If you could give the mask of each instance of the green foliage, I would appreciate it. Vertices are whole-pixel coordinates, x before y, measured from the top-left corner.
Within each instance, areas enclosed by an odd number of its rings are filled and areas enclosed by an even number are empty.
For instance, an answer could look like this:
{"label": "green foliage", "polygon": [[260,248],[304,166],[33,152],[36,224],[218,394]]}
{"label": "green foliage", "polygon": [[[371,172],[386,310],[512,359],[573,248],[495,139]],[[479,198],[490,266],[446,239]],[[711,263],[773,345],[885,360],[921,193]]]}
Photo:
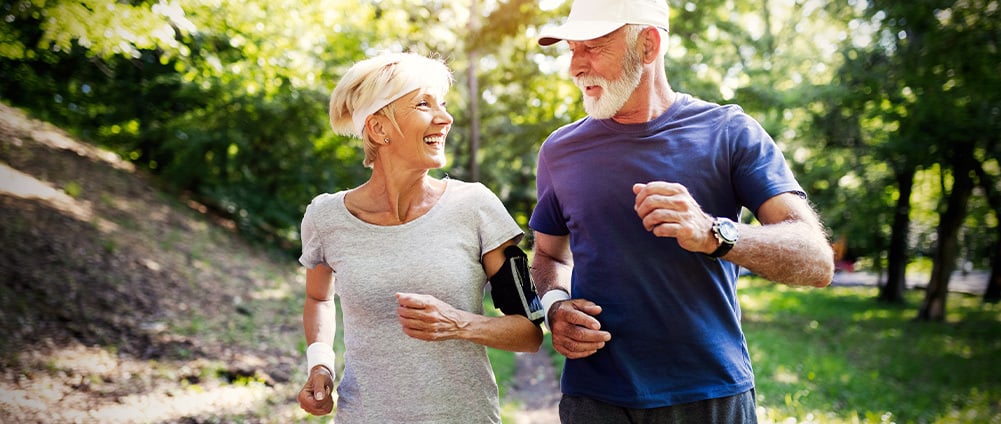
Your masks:
{"label": "green foliage", "polygon": [[[518,58],[533,57],[533,61],[546,63],[552,59],[538,53],[538,47],[524,35],[512,36],[505,42],[494,46],[491,52],[484,54],[480,63],[490,63],[496,67],[484,69],[479,78],[478,85],[482,91],[479,107],[481,119],[480,125],[482,137],[476,161],[480,164],[480,180],[498,194],[519,223],[527,228],[527,221],[535,202],[535,161],[539,146],[550,131],[582,116],[579,105],[579,92],[564,75],[544,74],[537,67],[525,66]],[[450,136],[450,144],[456,147],[449,173],[459,178],[470,178],[468,166],[470,156],[469,141],[468,117],[464,116],[467,109],[462,95],[455,111],[457,125]],[[457,86],[455,91],[464,90],[462,86]]]}
{"label": "green foliage", "polygon": [[516,354],[513,352],[488,348],[488,355],[497,383],[500,393],[500,397],[504,396],[516,370]]}
{"label": "green foliage", "polygon": [[[899,178],[915,175],[914,193],[910,199],[912,226],[907,248],[913,254],[930,254],[939,244],[937,230],[945,199],[951,192],[952,171],[966,173],[965,158],[956,152],[973,152],[974,162],[993,163],[987,152],[997,152],[1000,119],[997,113],[984,113],[1001,107],[996,87],[1000,86],[999,73],[997,7],[985,2],[924,1],[903,3],[872,1],[864,13],[849,21],[857,36],[841,47],[843,62],[834,79],[832,90],[823,93],[814,108],[814,127],[827,148],[824,155],[845,158],[842,178],[820,198],[830,225],[849,240],[850,248],[861,254],[879,256],[887,247],[893,210],[897,205]],[[977,227],[988,223],[991,212],[979,196],[972,197],[971,206],[981,208],[968,214],[969,220],[959,236],[964,258],[986,267],[988,255],[982,246],[997,245],[998,241]],[[919,185],[929,172],[938,177],[941,185]],[[987,173],[981,184],[997,185],[997,174]],[[822,170],[833,177],[837,167]],[[859,214],[876,219],[851,219]]]}
{"label": "green foliage", "polygon": [[[296,251],[299,219],[312,195],[356,186],[367,178],[358,141],[332,135],[327,128],[326,98],[338,77],[355,61],[381,50],[409,50],[441,56],[455,72],[455,84],[447,99],[455,120],[448,144],[450,165],[441,172],[460,179],[478,179],[496,192],[524,228],[535,202],[534,169],[538,146],[553,129],[582,117],[580,94],[566,75],[567,45],[539,48],[534,38],[541,27],[563,21],[570,2],[369,0],[363,1],[135,1],[87,0],[82,2],[13,0],[0,4],[0,97],[110,149],[160,177],[164,186],[189,195],[235,223],[248,237]],[[673,88],[716,102],[740,104],[774,136],[833,235],[845,238],[854,254],[880,258],[887,247],[897,194],[894,177],[903,172],[932,172],[949,179],[952,146],[968,140],[985,171],[986,186],[998,185],[999,121],[998,8],[988,1],[850,2],[669,1],[673,13],[666,68]],[[961,235],[965,256],[982,267],[998,240],[989,232],[965,230]],[[997,212],[975,194],[966,228],[997,225]],[[917,193],[914,216],[934,218],[945,190]],[[914,253],[925,254],[933,248],[935,227],[922,222],[909,242]],[[479,118],[477,151],[472,147],[474,118]],[[470,115],[473,98],[478,100],[477,116]],[[473,77],[477,93],[468,92]]]}

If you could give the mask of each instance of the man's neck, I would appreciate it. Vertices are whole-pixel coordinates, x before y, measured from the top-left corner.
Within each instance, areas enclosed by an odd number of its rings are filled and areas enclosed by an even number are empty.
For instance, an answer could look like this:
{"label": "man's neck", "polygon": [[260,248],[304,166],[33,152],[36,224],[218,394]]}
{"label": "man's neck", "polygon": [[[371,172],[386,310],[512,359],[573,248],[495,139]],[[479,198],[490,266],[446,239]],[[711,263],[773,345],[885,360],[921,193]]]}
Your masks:
{"label": "man's neck", "polygon": [[677,95],[671,87],[662,71],[651,74],[648,68],[639,84],[623,107],[611,118],[616,122],[622,124],[633,124],[649,122],[660,116],[669,109],[676,99]]}

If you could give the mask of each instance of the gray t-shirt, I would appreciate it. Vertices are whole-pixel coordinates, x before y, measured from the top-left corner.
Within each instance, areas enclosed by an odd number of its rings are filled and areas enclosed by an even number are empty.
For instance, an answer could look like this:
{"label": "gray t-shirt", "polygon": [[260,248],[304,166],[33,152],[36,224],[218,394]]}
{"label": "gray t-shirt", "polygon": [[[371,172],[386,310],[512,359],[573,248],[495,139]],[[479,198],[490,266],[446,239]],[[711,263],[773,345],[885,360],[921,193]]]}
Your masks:
{"label": "gray t-shirt", "polygon": [[482,184],[449,179],[444,193],[435,206],[423,216],[401,225],[380,226],[367,223],[350,214],[344,204],[344,192],[318,195],[307,208],[302,223],[303,254],[298,261],[310,269],[323,262],[333,269],[335,289],[343,312],[345,349],[344,374],[339,385],[336,418],[338,424],[371,423],[500,423],[498,392],[485,347],[471,342],[455,340],[435,342],[422,341],[405,335],[397,318],[395,292],[410,292],[432,295],[460,309],[482,315],[484,290],[487,279],[481,263],[481,256],[508,240],[522,237],[523,233],[496,196]]}

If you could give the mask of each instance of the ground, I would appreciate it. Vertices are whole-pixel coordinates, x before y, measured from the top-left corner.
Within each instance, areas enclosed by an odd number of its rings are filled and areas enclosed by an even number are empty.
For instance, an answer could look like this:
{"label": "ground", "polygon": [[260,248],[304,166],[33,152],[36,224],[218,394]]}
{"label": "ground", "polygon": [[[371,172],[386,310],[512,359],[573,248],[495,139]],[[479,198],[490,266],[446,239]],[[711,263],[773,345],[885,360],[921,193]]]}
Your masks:
{"label": "ground", "polygon": [[[228,221],[211,216],[203,206],[180,195],[165,195],[145,173],[110,153],[78,141],[57,127],[28,118],[20,111],[0,103],[0,335],[0,422],[284,423],[314,420],[299,410],[293,399],[303,377],[301,326],[297,316],[304,283],[294,260],[243,240]],[[523,423],[555,422],[553,406],[559,389],[546,354],[518,356],[519,370],[507,392],[509,401],[517,403],[512,421]]]}

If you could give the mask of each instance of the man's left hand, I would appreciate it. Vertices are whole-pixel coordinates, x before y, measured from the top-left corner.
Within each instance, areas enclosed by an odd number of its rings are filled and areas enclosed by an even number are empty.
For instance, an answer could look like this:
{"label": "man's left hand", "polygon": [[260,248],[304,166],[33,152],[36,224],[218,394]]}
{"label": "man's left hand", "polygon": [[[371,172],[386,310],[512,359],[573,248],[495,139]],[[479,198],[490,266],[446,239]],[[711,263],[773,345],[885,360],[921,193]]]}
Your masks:
{"label": "man's left hand", "polygon": [[713,217],[705,213],[684,186],[680,184],[661,181],[656,181],[645,184],[639,183],[633,185],[633,191],[636,196],[634,209],[643,222],[644,227],[658,237],[675,237],[681,247],[691,252],[710,253],[718,247],[718,242],[712,234]]}

